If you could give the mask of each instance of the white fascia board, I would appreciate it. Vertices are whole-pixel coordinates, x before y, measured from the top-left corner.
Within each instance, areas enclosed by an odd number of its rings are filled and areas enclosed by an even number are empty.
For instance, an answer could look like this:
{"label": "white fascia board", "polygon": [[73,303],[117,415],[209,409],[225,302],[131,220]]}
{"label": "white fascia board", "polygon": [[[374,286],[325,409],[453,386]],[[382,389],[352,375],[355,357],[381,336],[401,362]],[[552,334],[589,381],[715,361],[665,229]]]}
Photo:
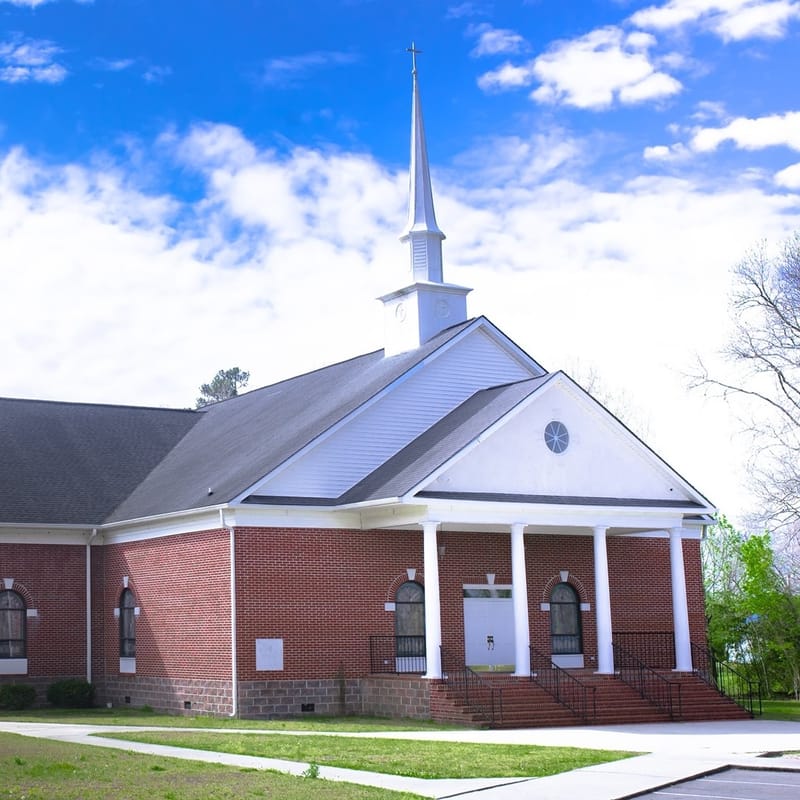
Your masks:
{"label": "white fascia board", "polygon": [[167,514],[140,520],[122,522],[100,528],[103,544],[111,544],[138,541],[206,530],[221,529],[220,510],[226,506],[217,506],[212,508]]}
{"label": "white fascia board", "polygon": [[[682,527],[684,510],[680,509],[643,508],[565,505],[471,501],[456,501],[434,498],[425,498],[428,518],[443,522],[455,522],[489,524],[508,524],[521,523],[527,526],[583,527],[592,528],[598,526],[613,528],[627,528],[655,530],[668,530],[675,527]],[[417,505],[423,498],[416,498]]]}
{"label": "white fascia board", "polygon": [[550,377],[501,417],[483,431],[464,447],[440,465],[406,492],[401,498],[403,502],[419,502],[414,496],[464,458],[473,450],[496,431],[503,427],[518,414],[546,392],[547,388],[551,386],[559,373],[553,373]]}
{"label": "white fascia board", "polygon": [[618,529],[627,529],[639,536],[667,536],[668,529],[683,526],[683,512],[679,509],[653,509],[622,507],[554,505],[550,504],[532,504],[474,501],[456,501],[432,498],[416,498],[415,502],[398,506],[365,510],[361,517],[364,529],[404,527],[433,520],[445,525],[505,527],[520,523],[527,527],[582,528],[589,531],[597,526]]}
{"label": "white fascia board", "polygon": [[59,545],[87,545],[87,538],[92,535],[93,527],[57,526],[44,526],[40,524],[1,524],[0,529],[0,543],[7,544],[36,544]]}
{"label": "white fascia board", "polygon": [[[231,505],[238,505],[251,495],[256,494],[260,488],[365,411],[429,364],[447,352],[465,338],[477,330],[482,329],[496,342],[502,346],[524,366],[529,369],[533,366],[544,372],[538,364],[526,354],[484,317],[479,317],[448,341],[436,349],[363,403],[309,442],[287,459],[231,500]],[[531,377],[542,377],[535,374]]]}
{"label": "white fascia board", "polygon": [[239,527],[319,528],[332,529],[361,529],[361,515],[355,510],[345,511],[330,507],[292,506],[261,506],[248,504],[235,507],[227,518],[232,525]]}

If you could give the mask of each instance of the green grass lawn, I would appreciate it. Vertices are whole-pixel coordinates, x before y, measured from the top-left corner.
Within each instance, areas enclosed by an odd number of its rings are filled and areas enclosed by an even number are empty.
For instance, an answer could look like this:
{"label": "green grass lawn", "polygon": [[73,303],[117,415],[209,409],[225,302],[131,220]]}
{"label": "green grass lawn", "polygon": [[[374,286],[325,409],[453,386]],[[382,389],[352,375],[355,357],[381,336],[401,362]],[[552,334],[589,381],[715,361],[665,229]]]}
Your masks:
{"label": "green grass lawn", "polygon": [[119,739],[279,759],[423,778],[529,777],[540,777],[637,755],[628,752],[559,747],[487,744],[382,738],[360,738],[341,736],[262,734],[163,731],[159,732],[114,733],[113,738]]}
{"label": "green grass lawn", "polygon": [[762,700],[763,719],[791,721],[800,722],[800,702],[792,700],[771,700]]}
{"label": "green grass lawn", "polygon": [[249,800],[253,799],[286,800],[307,800],[312,796],[317,800],[421,800],[416,796],[352,784],[294,777],[272,772],[240,769],[218,765],[143,755],[105,748],[83,746],[0,733],[0,800],[108,800],[115,797],[124,800]]}
{"label": "green grass lawn", "polygon": [[293,730],[360,732],[402,730],[414,731],[463,729],[458,726],[419,720],[371,717],[333,717],[315,716],[286,720],[244,720],[235,718],[165,714],[129,707],[108,709],[102,708],[71,710],[53,709],[42,709],[23,711],[0,711],[0,721],[69,723],[76,724],[132,725],[172,727],[272,730]]}

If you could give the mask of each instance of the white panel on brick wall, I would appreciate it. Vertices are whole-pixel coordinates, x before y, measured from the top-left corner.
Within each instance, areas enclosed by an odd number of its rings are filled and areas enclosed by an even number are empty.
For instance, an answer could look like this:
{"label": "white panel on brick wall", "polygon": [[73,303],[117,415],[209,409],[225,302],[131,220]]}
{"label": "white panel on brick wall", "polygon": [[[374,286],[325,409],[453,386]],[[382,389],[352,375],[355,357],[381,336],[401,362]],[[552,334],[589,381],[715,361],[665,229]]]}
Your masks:
{"label": "white panel on brick wall", "polygon": [[[424,488],[431,491],[488,492],[567,496],[671,500],[683,501],[694,499],[674,473],[662,464],[634,437],[619,426],[608,413],[584,396],[564,385],[553,385],[495,431],[453,466]],[[556,454],[547,447],[544,436],[545,427],[553,420],[563,422],[569,434],[569,444],[563,452]]]}
{"label": "white panel on brick wall", "polygon": [[479,389],[529,378],[538,373],[526,367],[481,329],[476,329],[351,419],[348,423],[257,489],[260,494],[336,498],[366,476]]}
{"label": "white panel on brick wall", "polygon": [[256,666],[256,671],[281,671],[284,669],[283,654],[283,639],[279,638],[259,638],[255,640]]}

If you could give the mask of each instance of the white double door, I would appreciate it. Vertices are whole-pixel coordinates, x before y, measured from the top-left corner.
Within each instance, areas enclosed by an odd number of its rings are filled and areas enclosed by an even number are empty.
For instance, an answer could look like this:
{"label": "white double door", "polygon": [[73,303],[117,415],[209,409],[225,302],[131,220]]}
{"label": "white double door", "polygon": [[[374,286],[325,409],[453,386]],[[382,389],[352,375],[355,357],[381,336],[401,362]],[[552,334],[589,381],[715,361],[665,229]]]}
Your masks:
{"label": "white double door", "polygon": [[512,598],[505,597],[464,597],[465,658],[467,666],[493,670],[500,668],[507,669],[514,667],[515,657],[514,620]]}

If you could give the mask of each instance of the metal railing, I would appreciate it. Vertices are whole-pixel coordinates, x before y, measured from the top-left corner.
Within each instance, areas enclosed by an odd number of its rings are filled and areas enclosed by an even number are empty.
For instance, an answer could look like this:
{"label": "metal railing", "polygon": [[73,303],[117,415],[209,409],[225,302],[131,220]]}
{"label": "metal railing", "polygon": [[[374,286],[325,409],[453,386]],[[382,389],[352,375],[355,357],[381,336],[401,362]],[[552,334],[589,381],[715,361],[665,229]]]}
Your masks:
{"label": "metal railing", "polygon": [[652,669],[660,669],[671,670],[676,666],[674,631],[651,631],[619,632],[615,631],[613,636],[614,642]]}
{"label": "metal railing", "polygon": [[497,724],[502,723],[503,715],[503,692],[502,687],[493,685],[491,681],[485,679],[465,664],[451,657],[445,650],[441,647],[442,671],[442,681],[458,700],[471,712],[490,724]]}
{"label": "metal railing", "polygon": [[425,636],[407,636],[373,635],[369,637],[370,643],[370,669],[372,673],[422,673],[426,671]]}
{"label": "metal railing", "polygon": [[592,722],[596,717],[596,687],[586,685],[572,674],[553,663],[551,657],[544,654],[533,647],[530,647],[530,674],[531,680],[540,686],[558,701],[585,722]]}
{"label": "metal railing", "polygon": [[705,682],[723,695],[729,698],[753,715],[762,714],[762,697],[760,683],[756,681],[752,681],[731,665],[715,658],[712,652],[707,647],[691,642],[691,648],[692,660],[695,673]]}
{"label": "metal railing", "polygon": [[636,690],[641,697],[669,715],[672,720],[677,720],[682,718],[681,691],[680,683],[669,680],[615,642],[612,642],[615,668],[621,680]]}

